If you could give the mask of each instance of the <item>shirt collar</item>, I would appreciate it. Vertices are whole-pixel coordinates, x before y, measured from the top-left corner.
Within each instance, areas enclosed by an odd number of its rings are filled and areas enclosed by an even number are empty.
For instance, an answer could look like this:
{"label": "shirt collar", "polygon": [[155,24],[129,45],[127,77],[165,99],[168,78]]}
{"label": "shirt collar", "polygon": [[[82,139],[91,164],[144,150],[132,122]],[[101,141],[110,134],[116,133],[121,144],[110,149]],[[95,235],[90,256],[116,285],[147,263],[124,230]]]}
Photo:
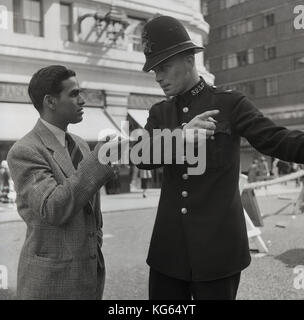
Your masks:
{"label": "shirt collar", "polygon": [[56,126],[53,125],[41,118],[40,117],[41,122],[52,132],[62,146],[65,147],[66,145],[65,135],[65,131],[64,131]]}

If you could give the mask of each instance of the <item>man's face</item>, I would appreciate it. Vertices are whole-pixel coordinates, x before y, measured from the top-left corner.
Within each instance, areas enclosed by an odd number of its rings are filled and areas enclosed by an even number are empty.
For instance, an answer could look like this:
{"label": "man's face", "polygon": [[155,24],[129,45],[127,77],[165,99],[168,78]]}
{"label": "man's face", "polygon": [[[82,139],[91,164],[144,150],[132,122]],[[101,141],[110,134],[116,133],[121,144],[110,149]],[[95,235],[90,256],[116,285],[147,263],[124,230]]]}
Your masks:
{"label": "man's face", "polygon": [[80,89],[76,77],[70,77],[62,82],[62,90],[60,94],[56,98],[56,120],[60,123],[64,125],[68,125],[70,123],[77,123],[82,121],[83,107],[85,103],[84,99],[80,96]]}
{"label": "man's face", "polygon": [[159,84],[166,96],[175,96],[184,92],[188,89],[188,85],[189,81],[188,80],[190,76],[190,66],[185,55],[176,55],[161,63],[152,69],[155,74],[155,79]]}

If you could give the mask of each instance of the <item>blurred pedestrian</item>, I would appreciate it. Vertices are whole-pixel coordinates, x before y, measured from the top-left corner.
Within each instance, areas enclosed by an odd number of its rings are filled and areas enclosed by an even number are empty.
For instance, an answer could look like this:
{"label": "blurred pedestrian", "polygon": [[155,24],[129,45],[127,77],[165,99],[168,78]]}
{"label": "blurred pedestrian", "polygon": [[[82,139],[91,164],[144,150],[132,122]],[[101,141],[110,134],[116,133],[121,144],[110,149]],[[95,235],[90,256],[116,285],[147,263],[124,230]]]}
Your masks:
{"label": "blurred pedestrian", "polygon": [[148,183],[148,181],[152,178],[152,174],[151,174],[150,170],[139,170],[139,174],[141,181],[141,187],[143,191],[142,195],[144,199],[145,198],[147,197],[146,192],[147,187]]}
{"label": "blurred pedestrian", "polygon": [[278,165],[279,159],[275,158],[273,162],[272,163],[272,168],[271,172],[274,178],[280,177],[279,176],[279,172]]}
{"label": "blurred pedestrian", "polygon": [[267,161],[265,157],[263,156],[261,156],[258,163],[258,170],[260,178],[260,180],[267,180],[267,179],[270,175],[270,173]]}
{"label": "blurred pedestrian", "polygon": [[248,170],[248,181],[249,183],[254,182],[258,181],[257,180],[258,174],[258,160],[256,159],[254,159]]}
{"label": "blurred pedestrian", "polygon": [[6,160],[3,160],[1,163],[0,176],[1,174],[1,181],[0,198],[0,202],[5,203],[11,203],[15,201],[10,197],[10,192],[14,190],[12,190],[12,182],[10,173],[8,165]]}

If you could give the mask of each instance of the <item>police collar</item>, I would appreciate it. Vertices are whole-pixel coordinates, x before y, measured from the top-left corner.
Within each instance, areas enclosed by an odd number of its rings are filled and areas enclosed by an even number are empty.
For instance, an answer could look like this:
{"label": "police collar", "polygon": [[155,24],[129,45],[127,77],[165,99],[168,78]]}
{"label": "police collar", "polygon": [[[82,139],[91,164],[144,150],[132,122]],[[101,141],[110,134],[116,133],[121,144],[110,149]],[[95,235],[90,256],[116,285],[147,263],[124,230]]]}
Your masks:
{"label": "police collar", "polygon": [[201,76],[199,82],[195,85],[189,90],[182,94],[176,96],[176,100],[179,102],[184,102],[188,101],[195,96],[196,96],[205,88],[206,84],[203,78]]}

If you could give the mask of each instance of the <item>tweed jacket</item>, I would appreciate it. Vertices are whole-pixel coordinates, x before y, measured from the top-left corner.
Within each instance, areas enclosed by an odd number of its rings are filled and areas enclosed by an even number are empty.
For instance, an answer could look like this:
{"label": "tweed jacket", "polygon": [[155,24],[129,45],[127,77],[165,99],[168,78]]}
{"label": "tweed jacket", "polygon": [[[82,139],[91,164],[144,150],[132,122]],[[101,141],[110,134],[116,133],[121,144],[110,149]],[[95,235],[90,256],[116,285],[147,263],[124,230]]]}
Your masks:
{"label": "tweed jacket", "polygon": [[[113,177],[113,171],[109,166],[100,164],[94,152],[90,152],[87,143],[77,136],[72,135],[84,156],[76,171],[67,151],[44,124],[39,120],[31,132],[15,143],[8,155],[8,162],[15,185],[17,196],[16,200],[18,212],[26,224],[27,228],[26,236],[19,260],[17,280],[17,294],[19,299],[96,299],[98,251],[102,243],[101,233],[102,223],[99,190],[103,184]],[[84,210],[90,199],[92,210]]]}
{"label": "tweed jacket", "polygon": [[304,163],[304,133],[296,130],[292,131],[276,125],[262,114],[244,95],[238,92],[220,90],[201,81],[196,87],[181,96],[157,103],[151,107],[145,129],[152,135],[153,129],[165,129],[173,130],[185,123],[189,122],[195,116],[208,110],[218,109],[220,113],[214,117],[217,121],[214,138],[206,141],[206,171],[199,175],[188,175],[189,164],[185,161],[181,164],[146,164],[142,163],[137,166],[141,169],[152,169],[164,166],[161,193],[147,260],[148,264],[157,271],[172,277],[189,281],[209,281],[227,277],[239,272],[248,266],[250,262],[250,257],[246,227],[240,195],[239,188],[240,154],[240,138],[245,137],[256,149],[265,154],[285,160]]}

